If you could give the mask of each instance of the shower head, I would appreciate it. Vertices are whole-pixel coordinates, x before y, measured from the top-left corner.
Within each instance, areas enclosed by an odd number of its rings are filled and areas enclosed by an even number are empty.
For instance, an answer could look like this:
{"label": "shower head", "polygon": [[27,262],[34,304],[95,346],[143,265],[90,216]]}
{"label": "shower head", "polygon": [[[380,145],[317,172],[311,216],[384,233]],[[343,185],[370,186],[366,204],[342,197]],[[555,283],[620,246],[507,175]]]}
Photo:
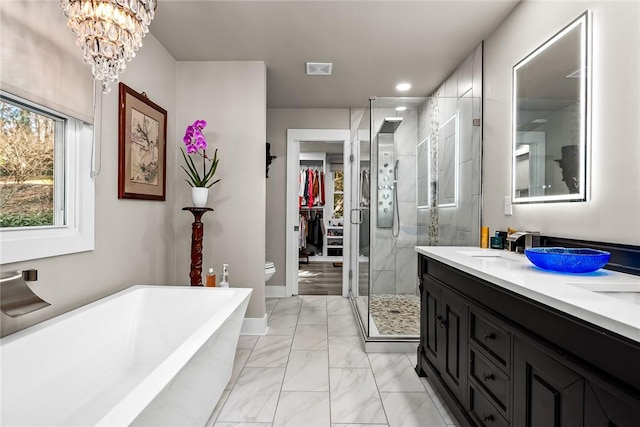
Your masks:
{"label": "shower head", "polygon": [[391,134],[395,133],[395,132],[402,122],[403,118],[401,117],[385,117],[383,122],[378,132],[381,133]]}

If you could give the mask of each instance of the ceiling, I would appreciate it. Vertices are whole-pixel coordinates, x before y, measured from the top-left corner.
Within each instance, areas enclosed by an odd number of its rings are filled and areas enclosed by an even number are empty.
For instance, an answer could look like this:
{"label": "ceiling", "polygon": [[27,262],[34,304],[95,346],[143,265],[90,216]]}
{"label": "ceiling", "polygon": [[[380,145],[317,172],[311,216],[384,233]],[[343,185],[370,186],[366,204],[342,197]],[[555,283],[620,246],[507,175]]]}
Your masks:
{"label": "ceiling", "polygon": [[[272,108],[340,108],[365,107],[370,96],[425,96],[432,92],[481,41],[486,38],[517,4],[519,0],[370,1],[359,0],[343,1],[269,1],[161,0],[156,17],[151,25],[151,32],[177,61],[265,61],[267,68],[267,107]],[[304,62],[333,62],[333,76],[306,76]],[[400,94],[394,88],[401,80],[413,84],[412,90]]]}

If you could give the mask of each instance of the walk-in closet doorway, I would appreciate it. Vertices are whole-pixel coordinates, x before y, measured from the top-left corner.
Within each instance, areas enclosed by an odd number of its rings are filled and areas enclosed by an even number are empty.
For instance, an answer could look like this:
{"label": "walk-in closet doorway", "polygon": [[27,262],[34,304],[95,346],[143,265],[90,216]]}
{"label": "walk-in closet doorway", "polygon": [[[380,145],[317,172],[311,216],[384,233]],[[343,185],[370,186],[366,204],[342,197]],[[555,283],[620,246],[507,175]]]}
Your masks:
{"label": "walk-in closet doorway", "polygon": [[351,192],[344,190],[350,188],[350,176],[343,168],[348,168],[350,151],[350,130],[337,129],[288,129],[287,134],[287,190],[286,225],[286,292],[287,296],[302,294],[313,295],[337,295],[348,296],[350,262],[348,252],[350,237],[348,223]]}

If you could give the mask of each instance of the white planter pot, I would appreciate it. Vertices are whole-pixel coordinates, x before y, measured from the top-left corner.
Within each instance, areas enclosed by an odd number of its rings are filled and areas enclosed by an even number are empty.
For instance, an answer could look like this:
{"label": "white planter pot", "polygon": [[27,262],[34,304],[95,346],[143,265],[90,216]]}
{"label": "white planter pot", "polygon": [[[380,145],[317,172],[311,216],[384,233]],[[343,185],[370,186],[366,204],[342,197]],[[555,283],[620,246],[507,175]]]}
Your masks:
{"label": "white planter pot", "polygon": [[192,187],[192,202],[194,207],[206,207],[209,191],[209,189],[204,187]]}

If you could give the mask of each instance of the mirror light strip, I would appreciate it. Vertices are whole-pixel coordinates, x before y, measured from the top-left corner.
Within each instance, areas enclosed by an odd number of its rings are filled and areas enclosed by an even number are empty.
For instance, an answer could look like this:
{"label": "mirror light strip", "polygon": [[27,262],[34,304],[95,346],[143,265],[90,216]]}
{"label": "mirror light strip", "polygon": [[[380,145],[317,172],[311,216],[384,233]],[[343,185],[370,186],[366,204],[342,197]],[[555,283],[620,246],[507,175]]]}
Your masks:
{"label": "mirror light strip", "polygon": [[[528,203],[572,201],[584,201],[589,200],[590,194],[589,182],[587,178],[590,171],[591,157],[590,153],[591,121],[590,113],[591,93],[591,55],[592,37],[590,25],[591,21],[591,10],[586,10],[585,12],[513,67],[512,76],[512,135],[511,190],[513,204]],[[555,42],[580,25],[580,69],[584,71],[580,80],[580,137],[579,146],[580,150],[579,167],[579,193],[531,197],[516,197],[516,173],[517,111],[517,98],[518,88],[517,71],[543,52]]]}

